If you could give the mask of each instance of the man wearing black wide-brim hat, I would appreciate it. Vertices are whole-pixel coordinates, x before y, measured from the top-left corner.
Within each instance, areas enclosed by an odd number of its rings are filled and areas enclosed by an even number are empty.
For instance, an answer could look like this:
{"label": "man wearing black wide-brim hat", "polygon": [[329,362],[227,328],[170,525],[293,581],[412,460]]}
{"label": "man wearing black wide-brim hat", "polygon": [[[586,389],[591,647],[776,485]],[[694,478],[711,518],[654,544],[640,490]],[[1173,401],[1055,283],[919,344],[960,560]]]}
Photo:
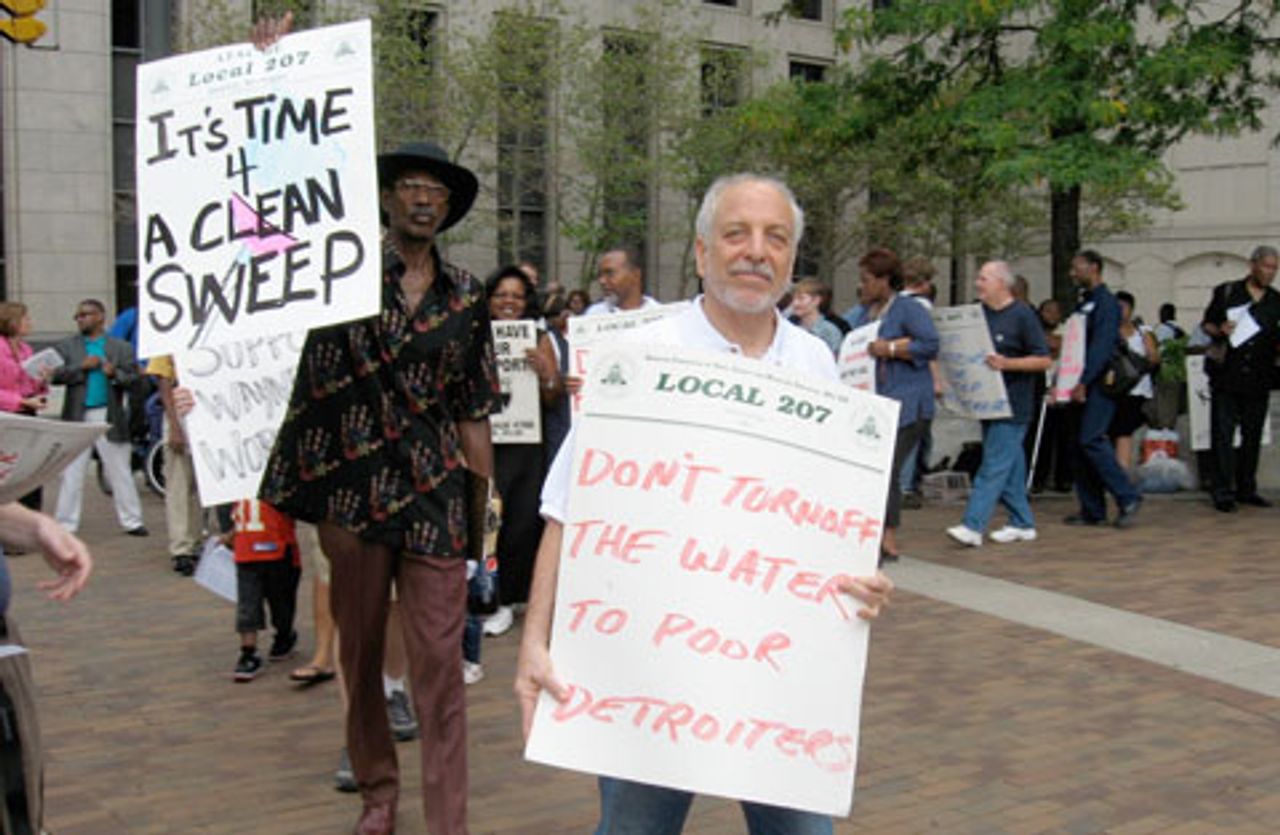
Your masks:
{"label": "man wearing black wide-brim hat", "polygon": [[317,523],[322,548],[332,562],[332,602],[349,699],[347,739],[351,762],[365,805],[356,833],[393,833],[399,776],[382,685],[384,639],[391,584],[395,583],[408,655],[410,686],[421,729],[423,795],[429,833],[465,833],[467,784],[465,709],[460,649],[466,613],[466,467],[487,480],[493,471],[488,415],[501,407],[485,293],[473,276],[440,258],[435,237],[464,218],[477,193],[477,179],[432,142],[413,142],[378,158],[381,211],[386,228],[381,311],[377,316],[312,331],[303,350],[286,421],[278,435],[262,481],[260,498],[293,517]]}

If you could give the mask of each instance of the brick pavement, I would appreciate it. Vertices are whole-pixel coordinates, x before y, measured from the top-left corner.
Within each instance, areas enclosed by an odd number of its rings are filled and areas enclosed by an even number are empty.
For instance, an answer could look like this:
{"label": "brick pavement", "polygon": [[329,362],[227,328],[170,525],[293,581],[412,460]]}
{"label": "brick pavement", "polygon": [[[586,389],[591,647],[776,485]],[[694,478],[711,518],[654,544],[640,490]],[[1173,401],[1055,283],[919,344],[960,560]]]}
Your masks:
{"label": "brick pavement", "polygon": [[[917,595],[904,593],[874,631],[868,674],[855,812],[839,833],[1273,833],[1280,805],[1280,702]],[[105,499],[88,489],[85,533],[100,563],[89,592],[65,608],[38,599],[31,587],[43,572],[33,556],[13,559],[17,612],[33,651],[47,745],[49,826],[56,835],[126,833],[337,833],[349,831],[359,801],[332,791],[330,780],[341,738],[334,685],[298,691],[285,682],[288,665],[274,665],[252,685],[229,681],[237,647],[230,608],[167,569],[159,501],[143,498],[154,537],[137,541],[117,532]],[[1037,503],[1043,537],[1035,545],[973,551],[951,547],[941,533],[960,513],[955,507],[907,512],[903,549],[916,557],[1260,642],[1279,646],[1280,511],[1247,511],[1225,518],[1201,502],[1160,498],[1150,501],[1139,528],[1128,532],[1068,530],[1055,522],[1071,505],[1060,498]],[[593,780],[520,761],[516,712],[509,693],[517,636],[485,640],[486,679],[469,692],[473,831],[515,833],[587,832],[595,820]],[[741,832],[735,805],[702,798],[695,804],[688,833]],[[425,832],[415,791],[407,790],[399,830],[410,835]],[[416,783],[416,743],[400,745],[405,786]],[[300,619],[306,635],[311,610],[305,594]]]}

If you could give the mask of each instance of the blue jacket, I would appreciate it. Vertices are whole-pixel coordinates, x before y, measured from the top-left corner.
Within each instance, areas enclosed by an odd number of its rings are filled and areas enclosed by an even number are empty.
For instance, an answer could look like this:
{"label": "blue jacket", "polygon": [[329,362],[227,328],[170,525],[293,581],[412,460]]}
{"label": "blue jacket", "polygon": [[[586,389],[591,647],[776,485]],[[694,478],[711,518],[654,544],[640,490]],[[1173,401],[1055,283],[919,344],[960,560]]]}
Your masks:
{"label": "blue jacket", "polygon": [[1086,314],[1086,341],[1085,364],[1080,383],[1086,386],[1092,385],[1104,374],[1109,363],[1116,351],[1119,340],[1120,309],[1114,296],[1104,282],[1084,292],[1075,310]]}
{"label": "blue jacket", "polygon": [[909,296],[898,295],[880,319],[879,339],[909,338],[909,361],[898,358],[877,360],[876,393],[897,400],[901,405],[899,426],[906,426],[920,420],[933,419],[935,412],[933,381],[928,363],[937,357],[940,341],[929,311],[923,304]]}

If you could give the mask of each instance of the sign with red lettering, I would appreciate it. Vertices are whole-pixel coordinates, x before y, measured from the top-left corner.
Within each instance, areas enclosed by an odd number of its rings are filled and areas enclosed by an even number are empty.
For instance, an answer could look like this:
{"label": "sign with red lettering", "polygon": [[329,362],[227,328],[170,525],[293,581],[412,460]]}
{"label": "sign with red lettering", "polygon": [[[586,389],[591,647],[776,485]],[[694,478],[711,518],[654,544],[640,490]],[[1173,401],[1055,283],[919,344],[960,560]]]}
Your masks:
{"label": "sign with red lettering", "polygon": [[868,627],[856,617],[857,602],[836,590],[840,578],[875,573],[899,407],[892,401],[833,382],[817,381],[757,360],[676,348],[622,344],[596,350],[575,444],[551,649],[557,672],[573,689],[567,703],[543,695],[526,754],[539,762],[698,792],[841,815],[848,813],[852,799]]}
{"label": "sign with red lettering", "polygon": [[178,354],[198,346],[296,331],[373,315],[380,307],[379,199],[375,163],[370,22],[366,20],[289,35],[264,51],[244,43],[148,62],[137,69],[136,154],[140,355]]}
{"label": "sign with red lettering", "polygon": [[1068,317],[1064,327],[1062,345],[1051,392],[1051,402],[1070,402],[1072,389],[1079,383],[1084,370],[1086,343],[1086,318],[1084,314],[1077,313]]}
{"label": "sign with red lettering", "polygon": [[875,392],[875,378],[876,360],[869,352],[869,344],[878,338],[880,322],[876,321],[854,329],[847,334],[842,342],[837,361],[841,381],[845,384],[864,391]]}

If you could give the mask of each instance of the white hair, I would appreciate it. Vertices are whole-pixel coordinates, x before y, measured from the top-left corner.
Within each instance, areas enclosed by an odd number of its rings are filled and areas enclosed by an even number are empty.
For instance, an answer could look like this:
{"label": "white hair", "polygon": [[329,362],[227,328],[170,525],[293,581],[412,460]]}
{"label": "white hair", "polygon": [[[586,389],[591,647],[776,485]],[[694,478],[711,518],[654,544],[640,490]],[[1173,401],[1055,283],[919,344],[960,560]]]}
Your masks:
{"label": "white hair", "polygon": [[993,272],[994,276],[1000,280],[1008,290],[1013,290],[1016,282],[1016,277],[1007,261],[997,260],[986,262],[984,268],[989,269]]}
{"label": "white hair", "polygon": [[712,230],[712,224],[715,217],[720,199],[725,191],[730,187],[746,183],[759,183],[773,187],[786,198],[792,211],[795,235],[793,243],[794,249],[797,253],[804,229],[804,213],[790,188],[781,180],[775,177],[746,172],[719,177],[713,182],[705,194],[696,217],[695,228],[697,237],[705,242],[709,242]]}

